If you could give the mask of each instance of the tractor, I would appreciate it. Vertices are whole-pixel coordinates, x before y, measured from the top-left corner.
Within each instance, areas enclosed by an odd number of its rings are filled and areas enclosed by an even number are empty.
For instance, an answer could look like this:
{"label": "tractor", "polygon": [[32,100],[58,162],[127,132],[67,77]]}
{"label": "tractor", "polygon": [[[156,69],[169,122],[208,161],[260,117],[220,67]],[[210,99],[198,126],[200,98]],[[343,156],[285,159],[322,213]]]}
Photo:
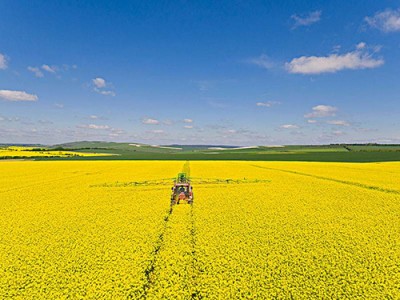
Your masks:
{"label": "tractor", "polygon": [[177,177],[174,181],[174,186],[170,189],[172,190],[171,197],[171,205],[178,204],[180,204],[180,202],[184,202],[188,204],[192,204],[194,199],[193,190],[192,185],[191,187],[190,179],[188,178],[186,173],[179,173]]}

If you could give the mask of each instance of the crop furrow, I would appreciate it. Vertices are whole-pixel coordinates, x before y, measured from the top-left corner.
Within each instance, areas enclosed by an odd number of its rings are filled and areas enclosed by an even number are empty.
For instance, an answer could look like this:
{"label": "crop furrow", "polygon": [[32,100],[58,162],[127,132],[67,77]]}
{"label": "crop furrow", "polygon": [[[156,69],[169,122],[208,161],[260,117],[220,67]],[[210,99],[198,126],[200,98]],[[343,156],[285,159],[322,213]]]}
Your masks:
{"label": "crop furrow", "polygon": [[191,299],[200,299],[204,298],[201,295],[197,282],[200,271],[200,269],[198,263],[199,263],[197,257],[197,234],[196,225],[193,208],[193,204],[190,210],[191,230],[190,228],[191,240],[191,246],[192,250],[191,254],[192,258],[192,286],[194,289],[191,294]]}
{"label": "crop furrow", "polygon": [[164,243],[164,238],[166,233],[169,220],[173,212],[173,206],[171,206],[166,214],[163,219],[163,228],[156,241],[152,252],[150,261],[148,265],[144,271],[144,273],[146,280],[145,284],[142,287],[140,295],[133,294],[129,294],[127,298],[134,299],[140,298],[147,299],[147,293],[150,288],[154,282],[153,276],[155,271],[158,257],[161,249]]}

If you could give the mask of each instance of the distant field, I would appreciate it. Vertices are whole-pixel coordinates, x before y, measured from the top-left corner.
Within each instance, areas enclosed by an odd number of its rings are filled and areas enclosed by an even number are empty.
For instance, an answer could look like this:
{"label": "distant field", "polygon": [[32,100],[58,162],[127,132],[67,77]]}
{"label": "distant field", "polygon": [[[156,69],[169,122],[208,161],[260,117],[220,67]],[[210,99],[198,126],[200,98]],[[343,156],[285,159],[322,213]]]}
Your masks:
{"label": "distant field", "polygon": [[65,158],[78,157],[107,156],[111,156],[112,154],[103,153],[81,152],[74,151],[56,150],[49,148],[43,148],[15,146],[11,146],[9,147],[0,147],[0,159],[12,159],[31,158],[29,159],[36,158],[45,158],[60,157]]}
{"label": "distant field", "polygon": [[[39,160],[47,159],[58,160],[62,159],[73,160],[241,160],[264,161],[310,161],[333,162],[367,162],[400,161],[400,145],[323,145],[319,146],[311,145],[278,146],[270,147],[266,146],[244,147],[235,147],[198,145],[182,145],[162,146],[128,143],[86,142],[75,142],[66,144],[58,145],[35,151],[31,149],[26,154],[26,158],[33,158]],[[13,154],[17,154],[18,158],[24,158],[23,152],[8,153],[8,157],[2,156],[0,151],[0,158],[12,158]]]}
{"label": "distant field", "polygon": [[[400,161],[400,152],[333,152],[326,152],[286,153],[279,153],[275,152],[271,153],[198,153],[142,153],[119,152],[120,156],[98,157],[82,157],[60,158],[51,158],[54,160],[110,160],[241,160],[264,161],[310,161],[333,162],[367,162]],[[102,153],[116,153],[111,151],[105,151]]]}
{"label": "distant field", "polygon": [[[223,148],[216,146],[188,146],[174,145],[170,148],[160,148],[148,145],[144,145],[121,143],[82,142],[63,145],[78,152],[85,152],[112,153],[117,155],[110,157],[93,157],[84,159],[105,159],[128,160],[241,160],[264,161],[310,161],[333,162],[368,162],[391,161],[400,161],[400,145],[358,146],[352,146],[353,148],[347,146],[337,145],[305,146],[277,146],[273,147],[259,146],[251,148],[245,147],[246,148],[235,147]],[[72,159],[83,159],[78,157]]]}

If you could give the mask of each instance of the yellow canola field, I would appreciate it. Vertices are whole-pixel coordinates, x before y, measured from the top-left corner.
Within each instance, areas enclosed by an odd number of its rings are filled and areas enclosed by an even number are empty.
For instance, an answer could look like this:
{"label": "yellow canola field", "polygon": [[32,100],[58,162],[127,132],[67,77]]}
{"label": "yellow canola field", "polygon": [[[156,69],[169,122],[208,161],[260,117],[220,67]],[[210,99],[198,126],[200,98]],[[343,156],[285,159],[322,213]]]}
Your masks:
{"label": "yellow canola field", "polygon": [[87,153],[71,151],[56,151],[52,150],[50,151],[44,150],[38,151],[31,147],[23,147],[11,146],[13,147],[0,148],[0,159],[9,158],[22,158],[45,157],[63,157],[80,156],[84,157],[97,156],[109,156],[113,154],[95,153]]}
{"label": "yellow canola field", "polygon": [[176,161],[3,161],[0,165],[0,298],[33,299],[43,298],[104,299],[116,298],[177,299],[288,299],[323,299],[340,298],[361,299],[396,299],[400,297],[400,187],[396,182],[400,177],[400,163],[370,163],[366,164],[328,163],[196,161],[190,163],[195,199],[193,205],[168,206],[172,179],[182,168],[184,162]]}

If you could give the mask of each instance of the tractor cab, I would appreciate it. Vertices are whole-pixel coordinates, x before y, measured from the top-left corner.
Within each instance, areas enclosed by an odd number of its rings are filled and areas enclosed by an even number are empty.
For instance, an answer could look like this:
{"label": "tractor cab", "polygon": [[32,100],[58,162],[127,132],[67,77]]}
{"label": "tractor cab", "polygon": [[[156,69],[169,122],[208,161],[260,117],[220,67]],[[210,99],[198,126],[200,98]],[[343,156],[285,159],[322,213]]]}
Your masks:
{"label": "tractor cab", "polygon": [[184,202],[190,204],[194,203],[193,202],[193,189],[191,185],[190,181],[186,174],[187,173],[179,173],[177,177],[174,181],[174,186],[170,189],[172,190],[171,197],[171,205],[178,204],[180,204],[180,202]]}

